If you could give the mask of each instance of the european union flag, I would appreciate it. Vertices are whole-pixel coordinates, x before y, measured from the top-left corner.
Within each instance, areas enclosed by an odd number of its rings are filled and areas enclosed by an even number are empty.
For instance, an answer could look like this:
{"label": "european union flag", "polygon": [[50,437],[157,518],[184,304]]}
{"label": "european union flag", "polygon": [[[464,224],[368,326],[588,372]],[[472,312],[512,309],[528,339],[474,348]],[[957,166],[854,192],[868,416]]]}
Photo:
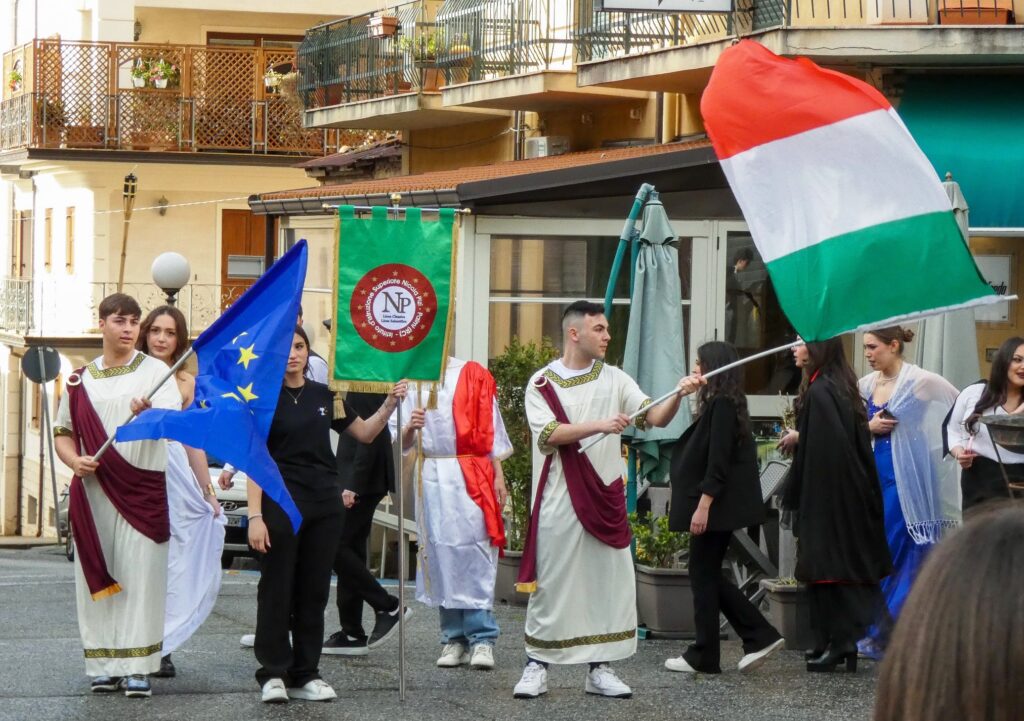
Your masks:
{"label": "european union flag", "polygon": [[277,466],[267,450],[266,440],[276,407],[293,338],[306,271],[308,251],[305,240],[300,240],[193,343],[193,351],[197,354],[199,368],[193,405],[182,411],[152,409],[140,414],[133,422],[117,428],[116,441],[129,441],[167,438],[203,450],[243,471],[288,514],[296,531],[301,523],[301,516],[286,488]]}

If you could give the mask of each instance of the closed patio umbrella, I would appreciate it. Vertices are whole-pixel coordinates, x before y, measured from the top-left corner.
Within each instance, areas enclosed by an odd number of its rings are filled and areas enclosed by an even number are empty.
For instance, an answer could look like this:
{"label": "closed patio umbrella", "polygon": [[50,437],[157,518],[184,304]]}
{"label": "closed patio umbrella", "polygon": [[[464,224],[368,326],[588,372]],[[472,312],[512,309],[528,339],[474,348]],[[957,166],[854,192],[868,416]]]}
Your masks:
{"label": "closed patio umbrella", "polygon": [[[973,310],[967,309],[929,317],[920,323],[916,343],[914,362],[923,368],[941,375],[959,389],[979,380],[980,370],[977,349],[976,323]],[[948,195],[964,240],[968,245],[968,220],[969,208],[958,183],[953,180],[952,173],[947,171],[943,185]]]}

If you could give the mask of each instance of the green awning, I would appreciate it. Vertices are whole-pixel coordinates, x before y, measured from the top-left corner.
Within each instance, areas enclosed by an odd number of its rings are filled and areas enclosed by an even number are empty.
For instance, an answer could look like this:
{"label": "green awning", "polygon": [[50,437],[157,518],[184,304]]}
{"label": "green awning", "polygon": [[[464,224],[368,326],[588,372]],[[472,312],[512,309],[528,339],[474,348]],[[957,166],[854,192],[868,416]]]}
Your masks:
{"label": "green awning", "polygon": [[949,171],[960,185],[969,206],[970,227],[1024,227],[1024,125],[1024,85],[1019,76],[999,75],[930,75],[908,75],[898,112],[941,178]]}

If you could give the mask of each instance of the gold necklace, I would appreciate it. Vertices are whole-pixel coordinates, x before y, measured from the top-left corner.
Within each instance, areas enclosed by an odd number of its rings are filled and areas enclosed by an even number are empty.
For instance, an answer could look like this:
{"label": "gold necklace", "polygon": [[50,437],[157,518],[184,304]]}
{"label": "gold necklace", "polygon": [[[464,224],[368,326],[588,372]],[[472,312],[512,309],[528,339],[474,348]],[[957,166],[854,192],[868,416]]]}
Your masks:
{"label": "gold necklace", "polygon": [[303,384],[297,394],[292,394],[291,390],[288,386],[283,386],[285,390],[292,399],[294,404],[298,405],[298,399],[302,394],[305,388],[305,384]]}

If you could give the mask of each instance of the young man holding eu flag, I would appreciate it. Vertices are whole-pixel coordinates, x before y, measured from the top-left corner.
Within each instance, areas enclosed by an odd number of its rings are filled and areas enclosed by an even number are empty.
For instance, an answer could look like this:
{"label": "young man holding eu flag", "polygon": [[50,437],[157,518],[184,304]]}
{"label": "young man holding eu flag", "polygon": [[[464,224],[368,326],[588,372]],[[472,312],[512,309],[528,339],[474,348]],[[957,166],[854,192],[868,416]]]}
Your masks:
{"label": "young man holding eu flag", "polygon": [[141,310],[135,299],[120,293],[106,297],[99,306],[99,324],[103,340],[103,354],[68,377],[54,428],[56,453],[73,472],[69,512],[76,546],[75,567],[78,622],[93,693],[123,690],[128,697],[148,697],[152,693],[147,675],[159,670],[164,629],[169,528],[165,478],[167,455],[165,441],[147,440],[110,447],[98,462],[92,458],[125,418],[147,407],[170,409],[180,407],[181,397],[174,382],[163,383],[148,402],[142,399],[166,376],[166,365],[136,350]]}

